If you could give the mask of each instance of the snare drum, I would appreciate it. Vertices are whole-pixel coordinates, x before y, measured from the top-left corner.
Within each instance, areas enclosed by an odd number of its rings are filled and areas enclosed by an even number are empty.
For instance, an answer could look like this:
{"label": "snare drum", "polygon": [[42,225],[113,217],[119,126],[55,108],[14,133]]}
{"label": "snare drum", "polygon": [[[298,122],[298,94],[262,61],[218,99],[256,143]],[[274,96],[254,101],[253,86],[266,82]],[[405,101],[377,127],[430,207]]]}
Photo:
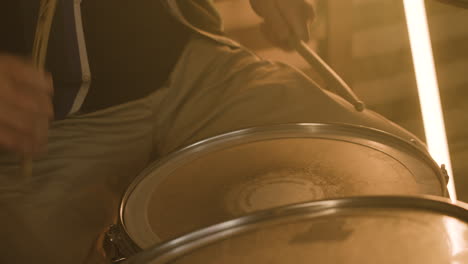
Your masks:
{"label": "snare drum", "polygon": [[446,196],[446,180],[441,170],[425,151],[416,144],[401,139],[385,132],[360,126],[337,124],[289,124],[255,128],[237,131],[212,138],[187,147],[148,167],[131,185],[122,200],[119,224],[111,229],[107,236],[113,250],[120,257],[127,257],[162,241],[208,226],[256,211],[299,202],[364,195],[413,195],[420,194]]}
{"label": "snare drum", "polygon": [[314,263],[329,264],[333,263],[412,264],[468,263],[468,211],[466,205],[451,204],[449,200],[424,197],[404,197],[379,196],[375,197],[355,197],[311,202],[267,210],[212,226],[192,233],[147,250],[130,259],[127,264],[161,264],[165,263],[182,264],[237,264],[242,263],[269,264],[292,263],[299,264]]}

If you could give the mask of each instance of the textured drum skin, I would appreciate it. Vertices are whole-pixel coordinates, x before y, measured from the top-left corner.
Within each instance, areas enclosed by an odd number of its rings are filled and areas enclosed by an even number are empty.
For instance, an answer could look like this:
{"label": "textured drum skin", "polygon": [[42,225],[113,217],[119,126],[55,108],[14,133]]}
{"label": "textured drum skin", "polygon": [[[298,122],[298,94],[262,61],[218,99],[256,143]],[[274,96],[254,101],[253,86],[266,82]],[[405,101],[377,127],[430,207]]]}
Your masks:
{"label": "textured drum skin", "polygon": [[179,235],[256,211],[294,203],[332,198],[369,195],[409,195],[422,194],[445,196],[445,182],[438,167],[425,153],[411,143],[382,132],[358,126],[322,124],[296,124],[241,131],[218,137],[192,146],[155,165],[144,172],[129,190],[122,206],[122,222],[131,239],[141,248],[146,248],[160,241],[171,239]]}

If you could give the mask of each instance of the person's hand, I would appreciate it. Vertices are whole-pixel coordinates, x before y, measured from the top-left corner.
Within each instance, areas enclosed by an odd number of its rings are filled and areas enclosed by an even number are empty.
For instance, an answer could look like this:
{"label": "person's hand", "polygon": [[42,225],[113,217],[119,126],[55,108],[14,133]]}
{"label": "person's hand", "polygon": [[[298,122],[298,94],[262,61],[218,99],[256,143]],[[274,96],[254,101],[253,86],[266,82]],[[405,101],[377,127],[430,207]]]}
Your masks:
{"label": "person's hand", "polygon": [[37,154],[43,150],[47,141],[49,123],[53,118],[52,98],[53,90],[52,79],[50,75],[38,70],[29,62],[22,58],[17,57],[5,54],[0,54],[0,149],[4,149],[28,156]]}
{"label": "person's hand", "polygon": [[264,23],[262,26],[262,30],[270,41],[276,45],[284,49],[289,49],[289,45],[291,38],[295,37],[307,42],[310,38],[309,33],[309,26],[315,17],[314,7],[309,1],[305,0],[250,0],[250,4],[255,12],[264,19]]}

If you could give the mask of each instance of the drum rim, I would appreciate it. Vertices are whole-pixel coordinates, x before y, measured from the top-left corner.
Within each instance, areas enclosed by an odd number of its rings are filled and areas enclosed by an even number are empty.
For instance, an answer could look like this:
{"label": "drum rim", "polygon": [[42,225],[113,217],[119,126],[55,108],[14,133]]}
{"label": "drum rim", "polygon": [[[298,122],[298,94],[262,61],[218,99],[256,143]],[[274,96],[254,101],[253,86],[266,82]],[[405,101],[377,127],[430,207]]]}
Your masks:
{"label": "drum rim", "polygon": [[[385,195],[381,196],[359,196],[315,201],[293,204],[255,212],[238,218],[226,221],[191,232],[145,250],[141,254],[129,259],[128,264],[137,263],[145,263],[150,260],[152,264],[161,264],[172,260],[186,253],[203,246],[203,245],[221,240],[227,236],[224,232],[234,229],[233,233],[241,232],[243,228],[247,228],[251,225],[257,225],[270,221],[272,217],[281,218],[315,214],[332,209],[336,212],[345,209],[355,208],[398,209],[411,209],[435,213],[441,213],[445,216],[453,217],[463,222],[468,224],[468,204],[461,202],[454,202],[447,198],[427,195],[401,196],[394,196]],[[207,238],[210,242],[200,241]]]}
{"label": "drum rim", "polygon": [[[430,166],[437,176],[441,186],[441,192],[443,196],[448,197],[445,180],[443,177],[440,168],[425,149],[417,144],[415,140],[408,140],[381,130],[369,127],[359,125],[343,123],[289,123],[287,124],[281,124],[260,126],[242,129],[226,133],[205,139],[181,148],[173,152],[161,159],[157,160],[150,164],[140,173],[136,176],[125,192],[121,200],[119,212],[119,223],[122,227],[124,232],[130,237],[124,218],[125,209],[130,196],[143,179],[147,177],[149,173],[159,168],[175,163],[188,155],[195,153],[202,153],[207,150],[222,146],[230,142],[234,142],[240,140],[246,136],[254,134],[259,135],[276,132],[277,134],[262,139],[292,137],[291,132],[312,135],[321,134],[328,135],[332,132],[338,132],[347,135],[358,135],[362,138],[380,139],[376,142],[382,142],[391,143],[412,153],[419,154],[418,157],[422,158],[426,164]],[[330,136],[316,136],[313,138],[333,138]],[[284,133],[285,136],[280,136]]]}

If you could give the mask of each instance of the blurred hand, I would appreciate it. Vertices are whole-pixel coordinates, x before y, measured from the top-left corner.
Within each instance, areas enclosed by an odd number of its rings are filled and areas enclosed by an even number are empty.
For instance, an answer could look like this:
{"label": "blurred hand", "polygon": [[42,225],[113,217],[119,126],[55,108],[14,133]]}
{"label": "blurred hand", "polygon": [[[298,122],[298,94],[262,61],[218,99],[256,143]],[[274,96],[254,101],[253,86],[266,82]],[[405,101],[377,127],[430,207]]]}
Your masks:
{"label": "blurred hand", "polygon": [[52,79],[50,75],[35,69],[31,62],[26,61],[25,59],[4,54],[0,54],[0,148],[12,151],[27,156],[34,155],[44,150],[47,139],[49,123],[53,118],[52,98],[53,92],[53,88]]}
{"label": "blurred hand", "polygon": [[313,5],[306,0],[250,0],[250,4],[255,12],[264,19],[264,23],[262,26],[262,30],[271,42],[283,49],[290,49],[289,45],[291,37],[296,37],[304,41],[309,41],[309,26],[315,17],[315,13]]}

